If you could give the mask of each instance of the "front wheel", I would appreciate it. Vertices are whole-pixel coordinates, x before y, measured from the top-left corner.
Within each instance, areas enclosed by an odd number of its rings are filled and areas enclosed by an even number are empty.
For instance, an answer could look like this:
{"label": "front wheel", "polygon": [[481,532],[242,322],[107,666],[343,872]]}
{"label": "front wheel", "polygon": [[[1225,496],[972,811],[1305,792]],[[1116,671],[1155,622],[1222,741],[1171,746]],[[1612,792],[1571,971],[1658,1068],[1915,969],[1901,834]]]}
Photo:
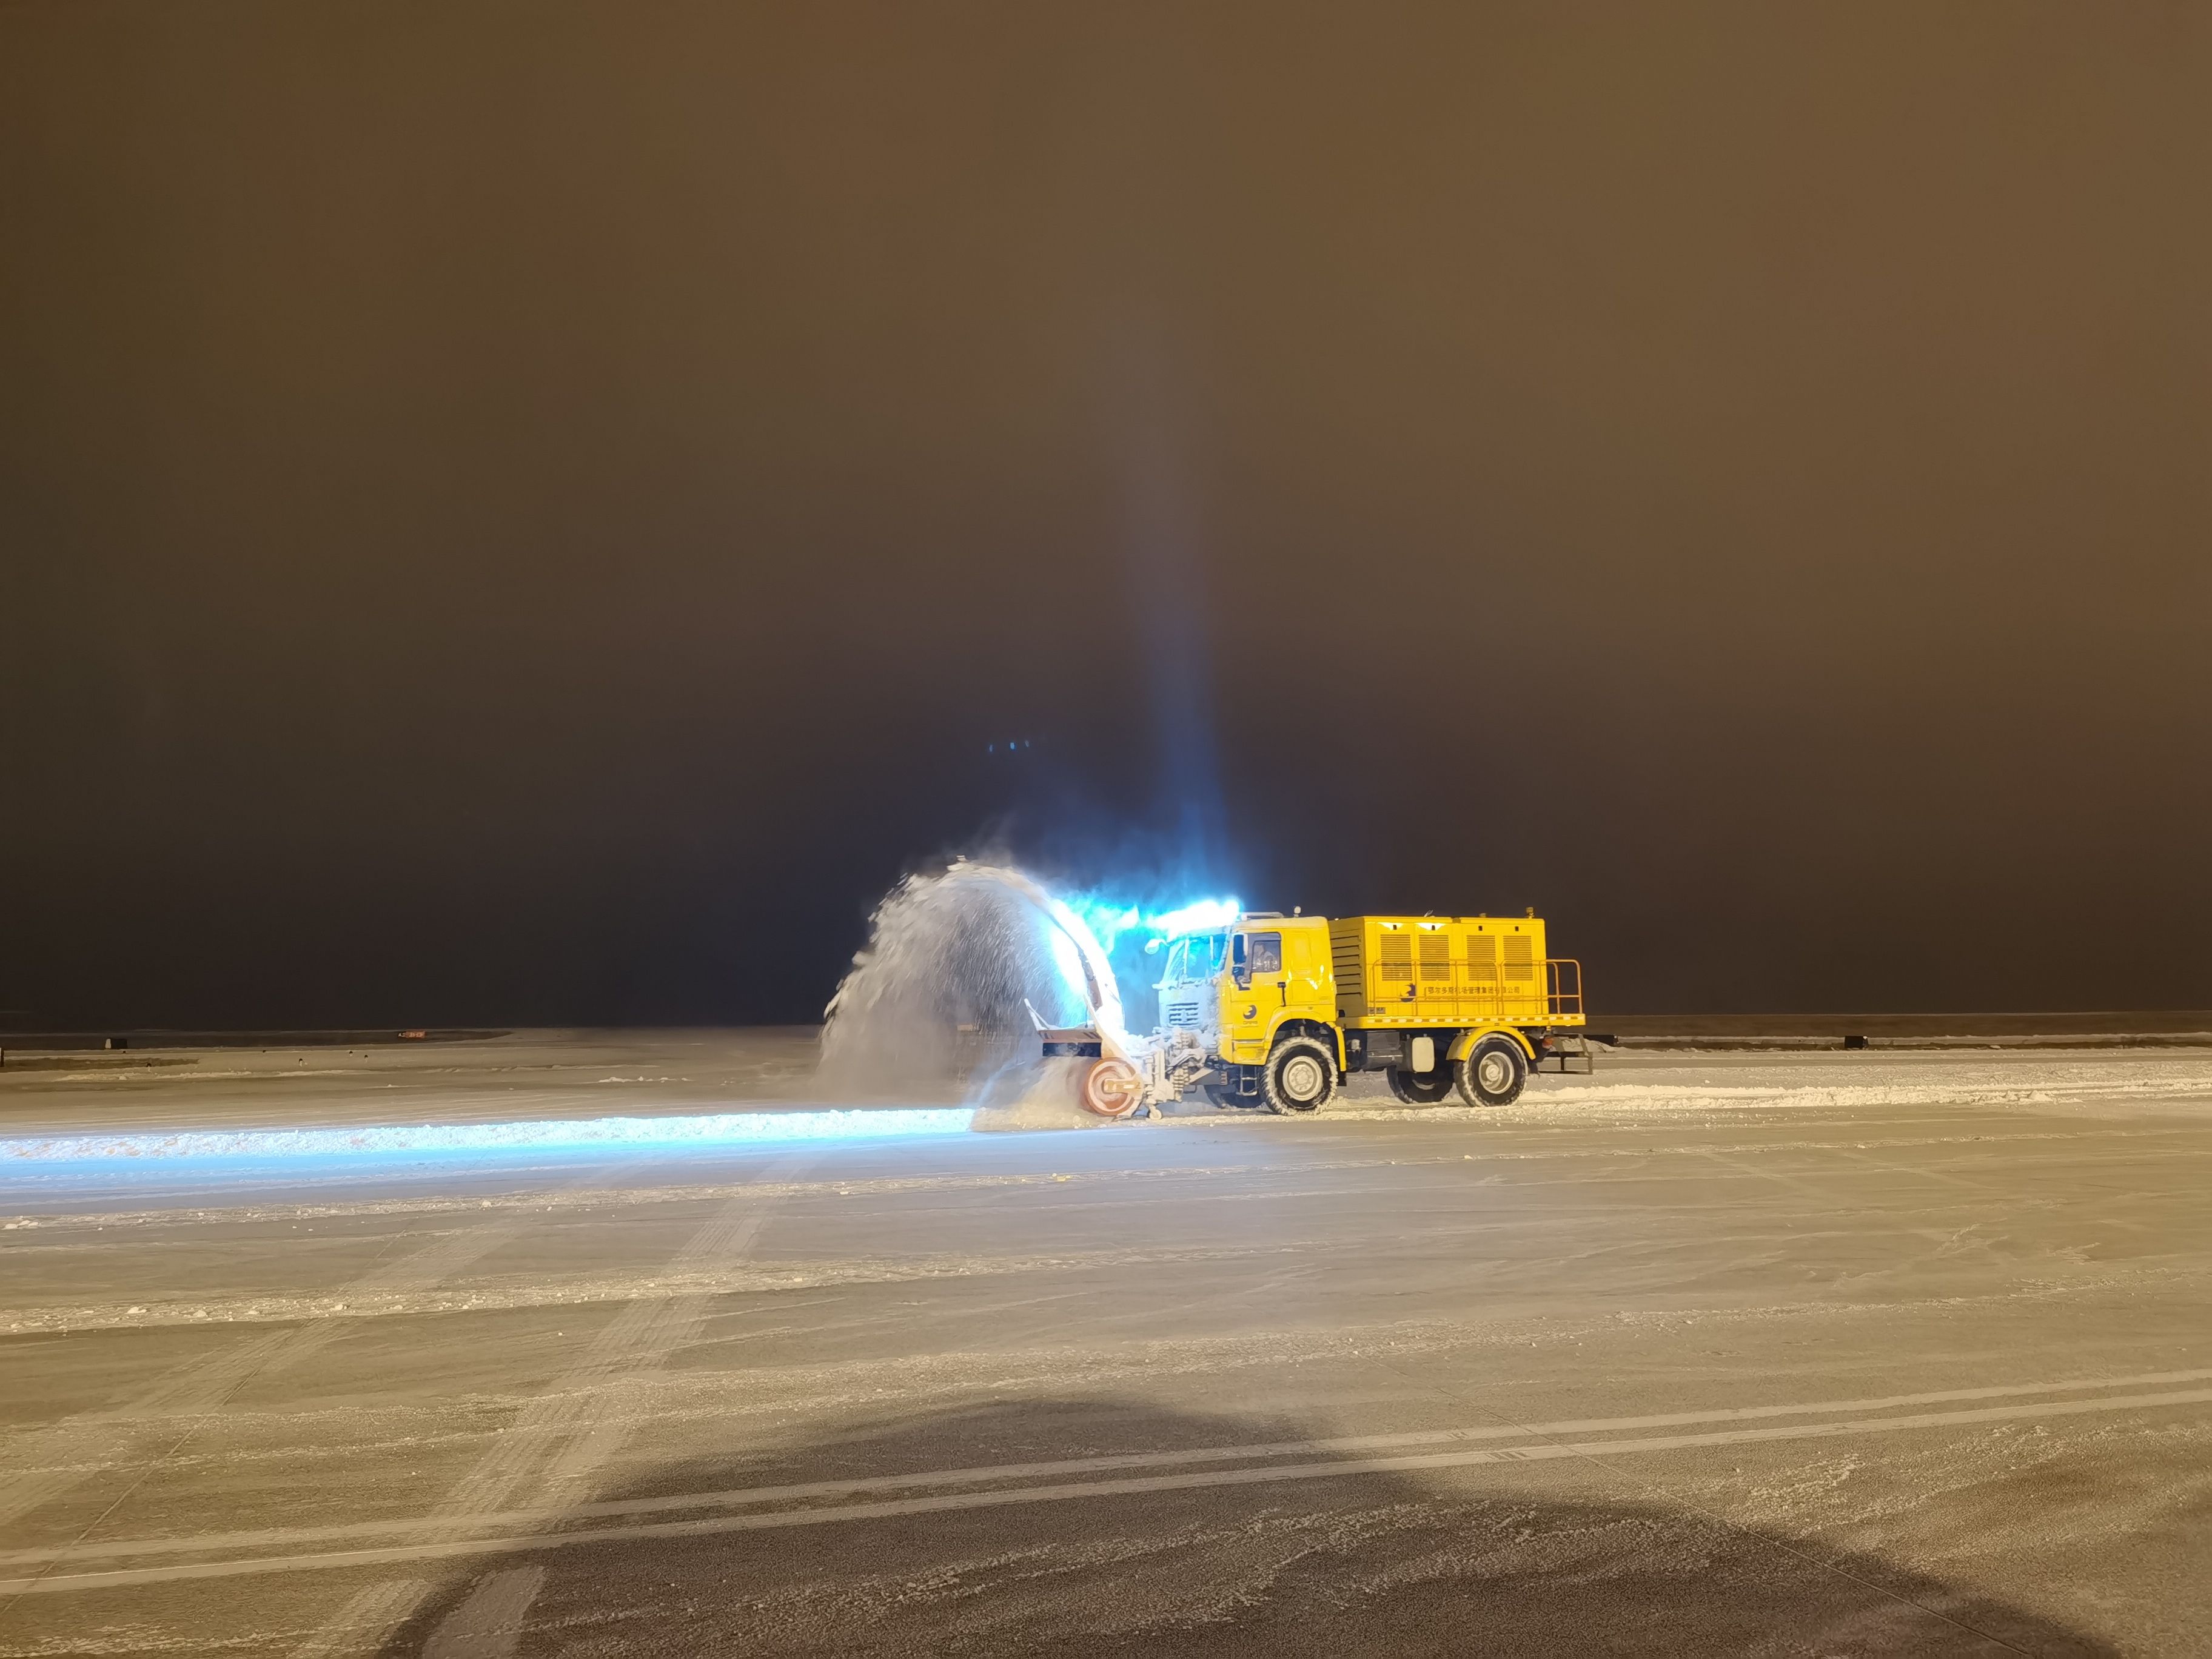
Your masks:
{"label": "front wheel", "polygon": [[1508,1036],[1492,1036],[1479,1042],[1455,1068],[1455,1084],[1462,1100],[1470,1106],[1498,1106],[1510,1103],[1522,1091],[1528,1071],[1526,1059],[1518,1045]]}
{"label": "front wheel", "polygon": [[1442,1102],[1451,1090],[1453,1082],[1450,1068],[1440,1064],[1430,1072],[1418,1073],[1398,1067],[1389,1068],[1386,1075],[1390,1092],[1402,1103],[1415,1105],[1431,1105]]}
{"label": "front wheel", "polygon": [[1335,1078],[1334,1057],[1317,1042],[1302,1038],[1285,1042],[1272,1054],[1261,1074],[1261,1095],[1269,1110],[1278,1113],[1311,1113],[1328,1102],[1334,1091]]}

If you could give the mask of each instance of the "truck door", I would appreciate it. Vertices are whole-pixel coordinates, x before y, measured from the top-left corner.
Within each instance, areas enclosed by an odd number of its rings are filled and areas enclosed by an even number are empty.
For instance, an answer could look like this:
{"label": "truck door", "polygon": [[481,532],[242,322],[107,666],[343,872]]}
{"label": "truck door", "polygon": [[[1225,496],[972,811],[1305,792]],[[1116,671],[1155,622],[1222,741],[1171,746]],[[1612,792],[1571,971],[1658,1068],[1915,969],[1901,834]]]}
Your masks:
{"label": "truck door", "polygon": [[1334,971],[1326,931],[1312,926],[1286,928],[1284,938],[1286,1010],[1297,1016],[1328,1022],[1335,1018]]}
{"label": "truck door", "polygon": [[1264,1036],[1273,1018],[1284,1005],[1288,988],[1283,968],[1282,935],[1279,932],[1236,933],[1231,940],[1231,972],[1224,977],[1220,1049],[1225,1058],[1251,1064],[1264,1057]]}
{"label": "truck door", "polygon": [[1260,1017],[1263,1024],[1270,1012],[1285,1007],[1289,1000],[1290,980],[1285,963],[1284,935],[1279,933],[1266,933],[1249,935],[1250,966],[1255,998],[1260,1003]]}

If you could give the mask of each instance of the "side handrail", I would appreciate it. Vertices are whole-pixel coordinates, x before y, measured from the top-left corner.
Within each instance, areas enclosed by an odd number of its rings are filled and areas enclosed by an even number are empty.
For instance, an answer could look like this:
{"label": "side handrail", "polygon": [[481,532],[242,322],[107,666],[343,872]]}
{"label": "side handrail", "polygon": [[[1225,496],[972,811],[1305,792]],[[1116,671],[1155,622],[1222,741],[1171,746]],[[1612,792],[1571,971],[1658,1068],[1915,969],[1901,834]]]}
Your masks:
{"label": "side handrail", "polygon": [[1576,958],[1546,958],[1547,1010],[1553,1016],[1580,1015],[1583,1012],[1580,963]]}

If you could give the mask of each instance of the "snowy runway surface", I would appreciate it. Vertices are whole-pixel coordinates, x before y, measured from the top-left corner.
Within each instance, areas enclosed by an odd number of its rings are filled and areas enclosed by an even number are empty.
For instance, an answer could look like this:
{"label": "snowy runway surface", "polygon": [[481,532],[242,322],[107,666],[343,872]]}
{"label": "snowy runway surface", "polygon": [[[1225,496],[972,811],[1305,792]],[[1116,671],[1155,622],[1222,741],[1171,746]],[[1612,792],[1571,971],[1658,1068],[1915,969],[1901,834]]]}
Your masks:
{"label": "snowy runway surface", "polygon": [[1633,1055],[1588,1079],[1542,1079],[1510,1109],[1402,1109],[1363,1088],[1312,1121],[1202,1115],[1080,1132],[863,1133],[729,1129],[779,1109],[817,1112],[795,1037],[672,1033],[0,1074],[0,1654],[613,1655],[617,1654],[2197,1653],[2212,1645],[2212,1054],[2183,1051]]}

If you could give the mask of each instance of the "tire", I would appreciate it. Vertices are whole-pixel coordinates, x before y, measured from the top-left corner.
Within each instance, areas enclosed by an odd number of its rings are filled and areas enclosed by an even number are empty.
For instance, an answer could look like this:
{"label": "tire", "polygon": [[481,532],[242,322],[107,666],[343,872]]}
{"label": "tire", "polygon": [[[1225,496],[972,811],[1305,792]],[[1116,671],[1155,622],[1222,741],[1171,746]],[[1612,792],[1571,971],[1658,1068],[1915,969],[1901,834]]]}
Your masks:
{"label": "tire", "polygon": [[1476,1044],[1465,1059],[1453,1066],[1454,1082],[1461,1099],[1470,1106],[1491,1107],[1509,1104],[1522,1093],[1528,1074],[1527,1059],[1518,1046],[1510,1037],[1493,1035]]}
{"label": "tire", "polygon": [[1210,1083],[1200,1085],[1199,1092],[1217,1110],[1234,1109],[1237,1104],[1237,1097],[1229,1085]]}
{"label": "tire", "polygon": [[1268,1109],[1278,1114],[1304,1114],[1317,1110],[1332,1097],[1335,1085],[1335,1058],[1318,1042],[1306,1038],[1294,1038],[1279,1044],[1270,1056],[1261,1073],[1261,1096]]}
{"label": "tire", "polygon": [[1401,1103],[1412,1105],[1431,1105],[1442,1102],[1451,1091],[1453,1081],[1451,1067],[1440,1066],[1427,1073],[1416,1073],[1396,1067],[1390,1068],[1385,1073],[1391,1093]]}

